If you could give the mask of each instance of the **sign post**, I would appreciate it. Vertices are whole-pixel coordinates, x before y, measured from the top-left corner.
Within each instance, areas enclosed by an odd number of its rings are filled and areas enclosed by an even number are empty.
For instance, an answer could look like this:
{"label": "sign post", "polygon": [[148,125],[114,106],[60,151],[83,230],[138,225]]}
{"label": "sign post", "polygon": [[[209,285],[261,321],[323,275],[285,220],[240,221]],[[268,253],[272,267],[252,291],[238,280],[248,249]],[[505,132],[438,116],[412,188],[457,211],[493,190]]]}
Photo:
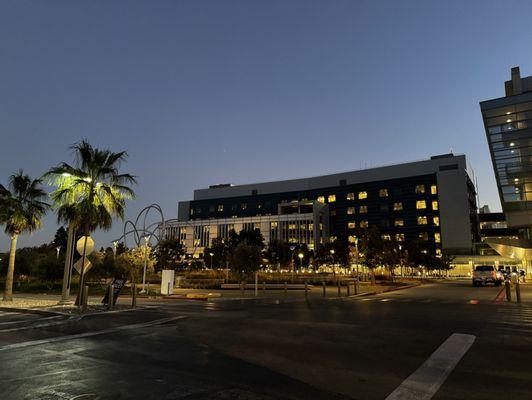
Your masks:
{"label": "sign post", "polygon": [[[91,263],[85,258],[93,252],[94,248],[94,242],[90,236],[83,236],[76,242],[76,251],[83,257],[74,265],[77,271],[79,267],[80,279],[80,288],[79,305],[83,304],[83,293],[84,279],[86,263]],[[81,261],[80,265],[77,264]],[[87,269],[88,267],[91,265],[87,265]]]}

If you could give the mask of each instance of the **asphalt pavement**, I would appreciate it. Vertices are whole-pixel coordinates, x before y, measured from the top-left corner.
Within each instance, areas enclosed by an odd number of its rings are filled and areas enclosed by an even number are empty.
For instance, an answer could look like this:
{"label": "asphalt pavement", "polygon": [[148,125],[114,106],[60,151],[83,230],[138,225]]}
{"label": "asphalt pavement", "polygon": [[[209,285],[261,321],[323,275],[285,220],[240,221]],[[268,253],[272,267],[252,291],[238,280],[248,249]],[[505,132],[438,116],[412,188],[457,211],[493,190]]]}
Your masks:
{"label": "asphalt pavement", "polygon": [[[223,301],[141,301],[139,309],[82,316],[70,316],[0,312],[0,391],[2,399],[250,399],[385,399],[400,388],[411,390],[412,380],[421,379],[423,388],[433,392],[422,398],[447,399],[530,399],[532,391],[532,302],[532,293],[528,285],[523,287],[523,304],[509,303],[503,300],[500,287],[473,288],[468,281],[431,284],[377,295],[336,299],[310,298],[296,301],[270,298]],[[471,341],[460,353],[451,341],[457,335]],[[439,368],[442,358],[449,366]]]}

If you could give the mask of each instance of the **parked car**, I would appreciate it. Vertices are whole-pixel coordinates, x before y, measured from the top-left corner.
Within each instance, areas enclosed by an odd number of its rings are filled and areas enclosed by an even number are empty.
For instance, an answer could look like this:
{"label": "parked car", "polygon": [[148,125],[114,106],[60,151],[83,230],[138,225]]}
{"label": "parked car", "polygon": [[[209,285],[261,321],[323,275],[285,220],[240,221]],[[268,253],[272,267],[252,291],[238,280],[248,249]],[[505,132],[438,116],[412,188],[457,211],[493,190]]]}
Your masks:
{"label": "parked car", "polygon": [[484,265],[476,266],[473,272],[472,279],[473,286],[483,285],[484,284],[491,283],[498,287],[503,284],[504,278],[503,274],[499,271],[496,270],[494,266]]}

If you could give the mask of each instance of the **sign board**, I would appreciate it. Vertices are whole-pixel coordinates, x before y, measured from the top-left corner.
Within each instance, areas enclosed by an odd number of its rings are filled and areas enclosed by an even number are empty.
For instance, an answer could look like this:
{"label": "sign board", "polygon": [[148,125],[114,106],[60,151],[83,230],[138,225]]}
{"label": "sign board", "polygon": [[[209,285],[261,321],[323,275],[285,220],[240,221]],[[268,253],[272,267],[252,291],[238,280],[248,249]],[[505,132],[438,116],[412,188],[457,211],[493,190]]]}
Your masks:
{"label": "sign board", "polygon": [[86,243],[85,254],[88,255],[92,253],[94,249],[94,243],[93,239],[89,236],[83,236],[78,240],[76,244],[76,248],[77,252],[81,255],[83,255],[83,251],[85,246],[85,241],[86,239]]}
{"label": "sign board", "polygon": [[[113,305],[115,305],[118,297],[127,280],[122,278],[114,278],[113,283],[112,283],[114,287],[113,300]],[[109,294],[107,290],[104,297],[102,300],[102,304],[108,304],[109,302],[109,298],[108,300]]]}
{"label": "sign board", "polygon": [[[85,259],[85,262],[83,271],[84,275],[91,269],[93,265],[92,264],[88,259]],[[82,258],[80,258],[75,264],[74,262],[74,267],[78,274],[81,274]]]}

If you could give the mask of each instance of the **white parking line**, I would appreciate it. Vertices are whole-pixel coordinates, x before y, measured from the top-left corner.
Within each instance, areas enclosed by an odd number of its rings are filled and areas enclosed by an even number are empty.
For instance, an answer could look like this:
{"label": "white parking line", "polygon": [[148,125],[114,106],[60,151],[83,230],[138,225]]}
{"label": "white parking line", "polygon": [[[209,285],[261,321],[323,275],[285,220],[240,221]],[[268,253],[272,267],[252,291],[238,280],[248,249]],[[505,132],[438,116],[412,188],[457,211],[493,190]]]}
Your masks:
{"label": "white parking line", "polygon": [[56,337],[45,339],[29,341],[11,344],[0,347],[0,351],[22,348],[39,345],[88,337],[117,332],[119,331],[126,330],[137,329],[162,324],[176,320],[186,318],[186,316],[179,316],[177,317],[172,317],[160,319],[143,323],[115,327],[97,331],[86,332],[77,334]]}
{"label": "white parking line", "polygon": [[413,373],[384,400],[427,400],[431,399],[463,356],[469,349],[472,345],[476,337],[472,335],[454,333]]}

